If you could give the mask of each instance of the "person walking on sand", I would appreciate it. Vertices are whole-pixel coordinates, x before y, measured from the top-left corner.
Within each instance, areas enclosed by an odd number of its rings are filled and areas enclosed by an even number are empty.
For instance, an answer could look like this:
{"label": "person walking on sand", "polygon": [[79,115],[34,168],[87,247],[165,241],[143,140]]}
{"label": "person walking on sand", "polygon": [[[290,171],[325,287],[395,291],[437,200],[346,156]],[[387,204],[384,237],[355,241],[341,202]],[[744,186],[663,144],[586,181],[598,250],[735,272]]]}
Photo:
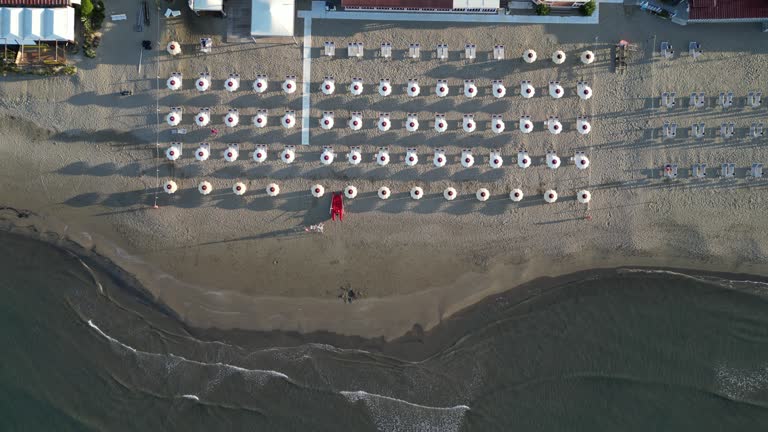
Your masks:
{"label": "person walking on sand", "polygon": [[218,131],[217,129],[213,128],[209,131],[211,131],[211,135],[217,135]]}

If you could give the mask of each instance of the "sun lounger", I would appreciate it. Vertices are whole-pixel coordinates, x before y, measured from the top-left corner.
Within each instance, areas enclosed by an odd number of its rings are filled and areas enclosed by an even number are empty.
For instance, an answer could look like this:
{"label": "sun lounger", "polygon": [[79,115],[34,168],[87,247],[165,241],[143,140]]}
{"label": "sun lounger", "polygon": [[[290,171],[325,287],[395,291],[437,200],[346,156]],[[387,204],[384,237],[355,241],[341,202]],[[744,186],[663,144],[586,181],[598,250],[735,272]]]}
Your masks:
{"label": "sun lounger", "polygon": [[380,53],[381,57],[386,59],[390,59],[392,55],[392,48],[391,43],[387,42],[385,42],[381,44],[380,49]]}
{"label": "sun lounger", "polygon": [[748,93],[748,98],[747,102],[750,107],[754,108],[758,108],[761,106],[762,100],[762,92],[752,91]]}
{"label": "sun lounger", "polygon": [[692,136],[698,139],[704,138],[705,134],[705,123],[701,122],[699,123],[694,123],[691,130]]}
{"label": "sun lounger", "polygon": [[730,108],[733,104],[734,93],[732,92],[721,92],[719,96],[719,103],[724,109],[726,108]]}
{"label": "sun lounger", "polygon": [[760,122],[752,123],[752,124],[750,128],[750,136],[754,138],[758,138],[763,136],[764,134],[763,127],[763,123]]}
{"label": "sun lounger", "polygon": [[689,106],[693,107],[694,108],[702,108],[704,107],[706,103],[706,99],[704,91],[699,93],[693,92],[690,97],[689,102]]}
{"label": "sun lounger", "polygon": [[348,44],[348,49],[347,53],[349,58],[362,58],[364,54],[364,44],[360,42],[352,42]]}
{"label": "sun lounger", "polygon": [[335,43],[332,41],[325,41],[324,44],[324,56],[330,57],[334,57],[335,55]]}
{"label": "sun lounger", "polygon": [[672,46],[669,42],[665,41],[661,42],[661,46],[660,48],[661,54],[665,57],[663,58],[669,59],[673,57],[674,53]]}
{"label": "sun lounger", "polygon": [[735,176],[735,164],[733,163],[723,163],[721,166],[721,173],[720,173],[723,178],[731,178]]}
{"label": "sun lounger", "polygon": [[449,56],[448,48],[448,44],[439,44],[436,46],[436,50],[437,58],[440,60],[447,60]]}
{"label": "sun lounger", "polygon": [[505,50],[504,45],[495,45],[494,47],[493,56],[494,60],[503,60],[505,57]]}
{"label": "sun lounger", "polygon": [[676,104],[676,92],[663,92],[661,97],[662,103],[662,105],[666,106],[668,108],[673,108]]}
{"label": "sun lounger", "polygon": [[691,175],[695,178],[705,178],[707,175],[707,164],[705,163],[701,163],[699,164],[694,164],[692,167]]}
{"label": "sun lounger", "polygon": [[753,178],[762,178],[763,176],[763,164],[761,163],[753,163],[751,167],[751,169],[749,173],[749,176]]}
{"label": "sun lounger", "polygon": [[408,57],[412,59],[416,60],[420,59],[420,44],[418,43],[411,43],[409,46],[409,50]]}
{"label": "sun lounger", "polygon": [[689,42],[689,54],[695,59],[696,59],[703,54],[703,52],[699,43],[694,41]]}
{"label": "sun lounger", "polygon": [[663,128],[663,138],[667,138],[671,139],[676,137],[676,132],[677,126],[676,122],[673,122],[665,121]]}
{"label": "sun lounger", "polygon": [[676,164],[666,164],[663,168],[661,174],[663,176],[668,178],[673,179],[677,178],[678,174],[678,165]]}
{"label": "sun lounger", "polygon": [[200,52],[205,53],[210,53],[213,45],[212,40],[211,38],[201,38],[200,41]]}
{"label": "sun lounger", "polygon": [[466,44],[465,47],[465,58],[468,60],[472,61],[476,59],[476,45],[474,44]]}
{"label": "sun lounger", "polygon": [[720,134],[724,137],[722,138],[730,138],[734,136],[735,132],[735,123],[733,122],[725,122],[721,124]]}

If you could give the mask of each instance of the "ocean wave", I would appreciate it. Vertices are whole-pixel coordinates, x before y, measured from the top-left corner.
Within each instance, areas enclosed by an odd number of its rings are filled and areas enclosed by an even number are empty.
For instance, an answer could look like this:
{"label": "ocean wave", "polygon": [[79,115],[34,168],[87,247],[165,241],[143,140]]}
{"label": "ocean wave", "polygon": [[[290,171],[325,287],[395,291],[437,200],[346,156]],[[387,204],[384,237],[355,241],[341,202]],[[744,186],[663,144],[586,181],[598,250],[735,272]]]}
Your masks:
{"label": "ocean wave", "polygon": [[180,396],[182,398],[196,401],[200,401],[199,397],[193,394],[184,394]]}
{"label": "ocean wave", "polygon": [[648,269],[626,268],[620,270],[629,273],[661,274],[685,278],[691,280],[703,283],[714,284],[721,287],[750,293],[762,296],[768,296],[768,282],[752,280],[730,279],[715,276],[696,274],[690,274],[677,271],[658,269]]}
{"label": "ocean wave", "polygon": [[362,401],[371,413],[374,422],[378,430],[385,432],[456,432],[460,430],[465,414],[471,408],[465,405],[459,405],[451,407],[434,407],[418,404],[395,398],[361,391],[340,391],[339,393],[352,403]]}
{"label": "ocean wave", "polygon": [[715,369],[716,390],[731,399],[736,400],[745,400],[768,389],[768,366],[759,367],[751,369],[746,369],[730,367],[724,364],[719,364]]}

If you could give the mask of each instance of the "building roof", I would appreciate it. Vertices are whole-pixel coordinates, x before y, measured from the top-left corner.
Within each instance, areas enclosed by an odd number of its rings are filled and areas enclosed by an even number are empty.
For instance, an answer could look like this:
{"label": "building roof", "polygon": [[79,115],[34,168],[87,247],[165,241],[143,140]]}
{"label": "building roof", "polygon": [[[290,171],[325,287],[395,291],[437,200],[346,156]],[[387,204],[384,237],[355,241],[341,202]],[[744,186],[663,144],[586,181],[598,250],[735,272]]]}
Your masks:
{"label": "building roof", "polygon": [[251,19],[251,36],[294,36],[295,4],[295,0],[252,0]]}
{"label": "building roof", "polygon": [[768,18],[768,1],[764,0],[690,0],[690,5],[689,20],[728,20]]}
{"label": "building roof", "polygon": [[12,8],[0,7],[0,42],[12,45],[33,44],[37,41],[74,41],[74,32],[75,16],[74,9],[70,7],[56,8]]}
{"label": "building roof", "polygon": [[342,0],[342,6],[346,7],[379,8],[417,8],[440,9],[449,9],[453,8],[453,0]]}
{"label": "building roof", "polygon": [[70,6],[74,3],[79,5],[79,2],[73,2],[70,0],[0,0],[0,6],[11,7],[63,7]]}

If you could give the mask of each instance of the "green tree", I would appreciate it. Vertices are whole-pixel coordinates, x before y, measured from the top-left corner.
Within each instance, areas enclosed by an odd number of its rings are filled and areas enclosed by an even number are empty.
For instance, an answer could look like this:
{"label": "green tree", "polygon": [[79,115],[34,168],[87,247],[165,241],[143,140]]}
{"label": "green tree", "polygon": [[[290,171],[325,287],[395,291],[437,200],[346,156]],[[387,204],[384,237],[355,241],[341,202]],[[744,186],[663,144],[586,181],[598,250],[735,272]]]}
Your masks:
{"label": "green tree", "polygon": [[591,16],[594,12],[596,9],[596,4],[594,0],[590,0],[590,1],[581,6],[580,9],[581,13],[585,16]]}
{"label": "green tree", "polygon": [[551,7],[549,5],[545,4],[541,3],[543,4],[537,4],[535,8],[535,11],[537,15],[549,15],[551,11]]}
{"label": "green tree", "polygon": [[90,17],[90,16],[93,11],[94,7],[92,1],[93,0],[82,0],[81,3],[80,10],[81,16],[82,18],[86,18]]}

